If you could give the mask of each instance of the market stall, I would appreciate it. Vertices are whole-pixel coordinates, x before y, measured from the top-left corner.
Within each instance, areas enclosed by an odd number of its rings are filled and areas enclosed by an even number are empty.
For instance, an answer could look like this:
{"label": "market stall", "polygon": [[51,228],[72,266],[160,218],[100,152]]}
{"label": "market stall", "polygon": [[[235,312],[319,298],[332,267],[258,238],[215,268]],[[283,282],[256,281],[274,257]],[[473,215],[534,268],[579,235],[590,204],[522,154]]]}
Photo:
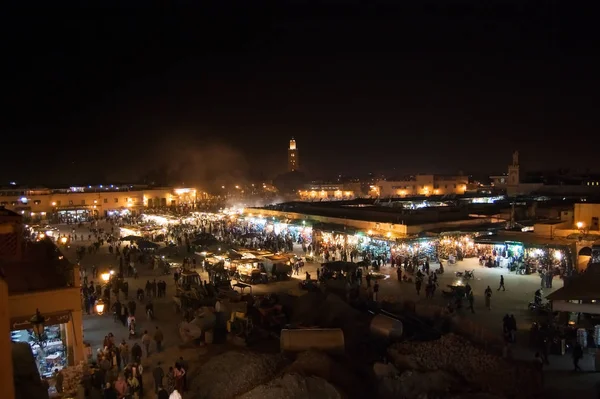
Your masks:
{"label": "market stall", "polygon": [[151,241],[157,241],[167,232],[164,228],[148,225],[139,225],[137,226],[128,225],[120,227],[120,238],[131,237],[139,237]]}
{"label": "market stall", "polygon": [[265,269],[272,277],[278,280],[282,280],[286,278],[291,276],[292,272],[292,264],[295,259],[294,255],[282,254],[275,254],[267,256],[262,256],[259,258]]}
{"label": "market stall", "polygon": [[43,327],[45,339],[41,342],[35,337],[32,329],[27,329],[11,331],[11,340],[15,342],[23,342],[29,344],[35,359],[40,375],[47,378],[51,377],[56,369],[60,370],[67,366],[68,362],[66,346],[66,324],[56,324]]}
{"label": "market stall", "polygon": [[231,270],[235,270],[235,275],[237,280],[248,284],[267,283],[268,279],[266,271],[264,265],[261,264],[258,259],[250,259],[240,259],[231,261]]}
{"label": "market stall", "polygon": [[475,238],[474,243],[481,264],[490,267],[504,267],[521,274],[538,273],[550,276],[569,274],[573,264],[571,244],[558,239],[547,242],[538,237],[523,237],[519,240],[509,240],[501,235]]}
{"label": "market stall", "polygon": [[438,242],[437,238],[415,238],[413,239],[405,239],[393,245],[392,250],[392,254],[395,258],[408,259],[413,259],[416,263],[421,264],[426,261],[433,262],[438,260]]}
{"label": "market stall", "polygon": [[467,234],[459,232],[454,232],[452,233],[444,233],[439,236],[438,243],[437,254],[439,258],[449,260],[455,259],[460,260],[467,258],[477,257],[477,251],[474,240],[476,235],[472,234]]}

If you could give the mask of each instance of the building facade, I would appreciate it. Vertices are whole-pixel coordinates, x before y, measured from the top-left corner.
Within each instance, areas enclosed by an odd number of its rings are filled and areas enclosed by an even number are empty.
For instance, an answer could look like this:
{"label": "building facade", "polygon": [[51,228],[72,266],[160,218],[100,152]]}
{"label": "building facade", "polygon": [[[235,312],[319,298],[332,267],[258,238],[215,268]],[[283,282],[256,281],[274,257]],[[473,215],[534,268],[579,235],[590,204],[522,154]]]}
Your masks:
{"label": "building facade", "polygon": [[[40,375],[50,377],[56,369],[78,364],[85,360],[79,269],[68,261],[49,239],[34,243],[18,241],[18,245],[5,246],[0,256],[0,260],[8,292],[7,301],[1,301],[0,313],[7,313],[10,321],[10,337],[13,342],[27,343],[33,353]],[[14,235],[23,236],[23,222],[14,222],[22,217],[13,212],[0,208],[0,243],[14,242]],[[36,337],[31,334],[32,318],[38,311],[43,318],[44,338]]]}
{"label": "building facade", "polygon": [[461,195],[466,192],[468,183],[468,176],[452,176],[432,175],[418,175],[402,180],[381,180],[376,182],[371,188],[370,196],[386,198],[395,197],[420,196],[441,195],[448,195],[452,194]]}
{"label": "building facade", "polygon": [[298,193],[299,199],[306,201],[341,200],[347,200],[356,198],[360,192],[360,183],[348,183],[346,184],[309,184],[305,186],[303,190],[299,190]]}
{"label": "building facade", "polygon": [[300,167],[298,150],[296,142],[294,138],[293,137],[290,141],[288,151],[288,172],[293,172],[298,171]]}
{"label": "building facade", "polygon": [[600,229],[600,203],[589,203],[585,202],[583,203],[578,203],[574,204],[574,214],[573,221],[574,225],[571,227],[574,229],[589,231],[597,233]]}
{"label": "building facade", "polygon": [[72,187],[65,189],[29,189],[9,188],[0,190],[0,205],[22,216],[28,221],[34,221],[52,219],[62,222],[75,222],[92,217],[98,217],[109,216],[116,212],[130,211],[137,212],[146,207],[151,208],[188,205],[192,206],[205,195],[192,188],[152,188],[140,186],[102,186]]}

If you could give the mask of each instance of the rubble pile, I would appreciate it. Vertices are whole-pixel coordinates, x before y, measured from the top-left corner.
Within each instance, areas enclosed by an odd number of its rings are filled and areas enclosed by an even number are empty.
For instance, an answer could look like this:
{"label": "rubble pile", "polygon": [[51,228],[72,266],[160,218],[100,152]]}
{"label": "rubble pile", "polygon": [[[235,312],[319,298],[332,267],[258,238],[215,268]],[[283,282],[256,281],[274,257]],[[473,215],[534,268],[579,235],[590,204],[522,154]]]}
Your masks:
{"label": "rubble pile", "polygon": [[372,369],[378,382],[378,393],[380,399],[394,399],[400,397],[406,399],[420,399],[424,397],[430,398],[439,397],[446,397],[449,392],[460,390],[460,381],[449,373],[441,370],[420,372],[410,370],[400,374],[397,368],[392,364],[376,363]]}
{"label": "rubble pile", "polygon": [[486,392],[501,396],[520,397],[530,397],[539,392],[538,380],[536,371],[529,365],[510,362],[475,347],[468,340],[453,334],[443,335],[439,340],[424,342],[405,342],[392,345],[388,350],[388,354],[397,368],[401,370],[432,371],[445,371],[466,381],[469,390],[479,392]]}
{"label": "rubble pile", "polygon": [[297,373],[305,375],[312,375],[320,377],[327,380],[330,380],[332,371],[334,364],[333,360],[326,354],[322,352],[314,350],[310,350],[305,352],[299,353],[295,360],[285,371],[289,373]]}
{"label": "rubble pile", "polygon": [[307,377],[296,374],[284,374],[282,377],[276,378],[268,383],[255,388],[251,391],[238,397],[240,399],[340,399],[343,397],[337,392],[336,388],[323,379],[318,377]]}
{"label": "rubble pile", "polygon": [[313,376],[322,378],[332,384],[348,397],[364,397],[368,395],[367,388],[364,383],[365,379],[358,375],[356,375],[356,371],[351,369],[345,361],[334,360],[328,354],[318,351],[311,350],[300,353],[292,364],[284,370],[284,373],[299,374],[305,376]]}
{"label": "rubble pile", "polygon": [[272,380],[279,370],[286,366],[287,361],[280,355],[268,355],[245,352],[230,351],[214,357],[202,365],[195,376],[190,376],[191,397],[218,399],[231,399],[247,392],[260,385]]}

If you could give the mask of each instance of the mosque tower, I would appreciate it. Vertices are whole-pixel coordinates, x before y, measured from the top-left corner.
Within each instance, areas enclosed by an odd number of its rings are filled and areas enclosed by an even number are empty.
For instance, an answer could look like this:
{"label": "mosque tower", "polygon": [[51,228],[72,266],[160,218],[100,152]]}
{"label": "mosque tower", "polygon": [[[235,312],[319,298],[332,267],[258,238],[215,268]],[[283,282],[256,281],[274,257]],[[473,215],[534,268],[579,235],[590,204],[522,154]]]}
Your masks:
{"label": "mosque tower", "polygon": [[289,145],[288,154],[288,172],[294,172],[299,170],[299,165],[298,148],[297,150],[296,142],[294,138],[293,137],[290,141]]}

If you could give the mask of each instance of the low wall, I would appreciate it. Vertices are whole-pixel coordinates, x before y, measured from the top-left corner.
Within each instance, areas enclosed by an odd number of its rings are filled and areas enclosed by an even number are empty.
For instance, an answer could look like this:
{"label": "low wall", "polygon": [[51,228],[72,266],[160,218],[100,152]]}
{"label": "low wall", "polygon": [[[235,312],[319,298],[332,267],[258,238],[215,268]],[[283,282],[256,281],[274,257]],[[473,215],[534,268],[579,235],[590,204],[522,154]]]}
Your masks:
{"label": "low wall", "polygon": [[314,215],[292,212],[272,210],[256,208],[244,208],[244,214],[261,215],[268,217],[274,217],[293,220],[305,220],[313,222],[335,224],[339,225],[367,231],[369,230],[378,231],[389,231],[397,235],[407,235],[407,225],[402,224],[384,223],[351,219]]}
{"label": "low wall", "polygon": [[495,223],[499,223],[504,220],[491,217],[489,218],[481,218],[460,220],[426,224],[416,225],[407,227],[408,234],[417,234],[421,232],[434,229],[447,228],[449,231],[455,229],[459,230],[461,227],[465,227],[467,226],[472,227],[482,225],[487,225]]}
{"label": "low wall", "polygon": [[580,230],[568,229],[573,224],[567,221],[562,223],[552,224],[534,224],[534,234],[538,236],[545,237],[566,237],[572,234],[578,234]]}
{"label": "low wall", "polygon": [[486,218],[468,219],[453,221],[443,221],[435,223],[431,223],[410,225],[393,223],[387,223],[335,217],[306,214],[302,213],[253,208],[244,208],[244,214],[261,215],[267,217],[274,217],[283,219],[312,221],[318,223],[335,224],[365,231],[371,230],[376,233],[385,233],[390,232],[396,236],[414,235],[427,230],[443,228],[454,229],[460,229],[460,227],[482,225],[499,222],[500,220],[493,218]]}

